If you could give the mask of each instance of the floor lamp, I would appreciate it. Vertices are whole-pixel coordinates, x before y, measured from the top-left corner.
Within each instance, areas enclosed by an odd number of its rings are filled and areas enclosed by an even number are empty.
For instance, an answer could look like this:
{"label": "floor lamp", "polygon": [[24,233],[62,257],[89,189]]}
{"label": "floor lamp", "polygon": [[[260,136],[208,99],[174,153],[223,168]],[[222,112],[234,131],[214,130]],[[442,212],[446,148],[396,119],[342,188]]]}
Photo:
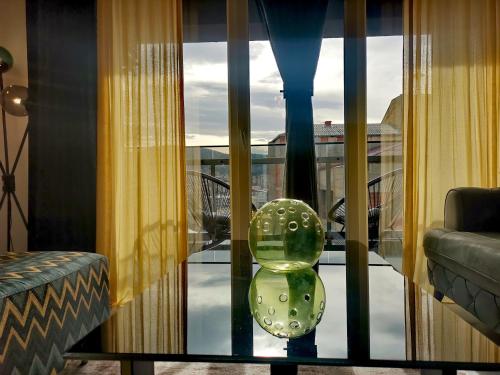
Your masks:
{"label": "floor lamp", "polygon": [[6,120],[6,113],[15,116],[28,116],[25,104],[28,97],[28,90],[25,86],[11,85],[4,88],[3,76],[13,65],[13,58],[7,49],[0,47],[0,104],[1,108],[4,157],[3,163],[0,159],[0,170],[2,177],[2,190],[0,200],[0,213],[5,203],[7,211],[6,238],[7,244],[7,251],[13,251],[12,227],[13,206],[16,207],[27,230],[28,225],[26,217],[23,211],[16,193],[15,178],[15,173],[28,134],[28,125],[27,125],[12,165],[10,164],[9,153],[8,131]]}

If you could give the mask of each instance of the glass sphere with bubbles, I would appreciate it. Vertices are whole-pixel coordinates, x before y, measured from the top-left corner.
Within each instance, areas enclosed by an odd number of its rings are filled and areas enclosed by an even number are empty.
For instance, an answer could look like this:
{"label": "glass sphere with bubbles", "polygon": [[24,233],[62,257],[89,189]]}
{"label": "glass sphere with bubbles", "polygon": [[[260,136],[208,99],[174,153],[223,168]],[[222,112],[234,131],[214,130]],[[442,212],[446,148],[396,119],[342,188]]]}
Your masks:
{"label": "glass sphere with bubbles", "polygon": [[277,199],[267,203],[259,209],[250,222],[249,233],[249,246],[254,257],[263,267],[275,270],[296,270],[310,267],[316,263],[320,256],[324,245],[324,232],[322,224],[315,211],[305,203],[299,200],[291,199]]}

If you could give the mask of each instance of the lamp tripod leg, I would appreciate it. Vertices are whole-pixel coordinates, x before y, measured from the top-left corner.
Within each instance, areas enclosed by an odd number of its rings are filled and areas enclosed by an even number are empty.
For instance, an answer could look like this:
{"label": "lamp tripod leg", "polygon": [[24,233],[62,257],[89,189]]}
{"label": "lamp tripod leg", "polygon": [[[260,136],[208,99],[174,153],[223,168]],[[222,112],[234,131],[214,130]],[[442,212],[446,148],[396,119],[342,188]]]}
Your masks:
{"label": "lamp tripod leg", "polygon": [[0,211],[2,207],[6,197],[7,193],[5,192],[3,192],[3,194],[0,200]]}
{"label": "lamp tripod leg", "polygon": [[[3,107],[1,108],[2,122],[3,139],[4,147],[4,152],[5,170],[6,174],[9,174],[10,170],[8,146],[7,134],[6,119],[6,114],[4,109]],[[4,86],[3,81],[3,76],[0,72],[0,91],[3,90]]]}
{"label": "lamp tripod leg", "polygon": [[7,251],[11,251],[12,249],[12,240],[11,236],[12,222],[12,206],[11,195],[8,191],[7,196]]}
{"label": "lamp tripod leg", "polygon": [[14,175],[22,152],[28,135],[29,129],[29,124],[27,124],[21,142],[16,155],[14,163],[10,172],[10,174]]}
{"label": "lamp tripod leg", "polygon": [[[0,211],[8,195],[8,193],[4,191],[0,200]],[[6,249],[8,252],[9,248],[9,238],[8,231],[9,233],[8,216],[7,218],[7,224],[6,222],[7,228],[7,247]]]}
{"label": "lamp tripod leg", "polygon": [[28,228],[28,223],[21,206],[19,201],[15,192],[12,193],[12,198],[14,199],[14,203],[16,204],[18,211],[24,224],[27,230]]}

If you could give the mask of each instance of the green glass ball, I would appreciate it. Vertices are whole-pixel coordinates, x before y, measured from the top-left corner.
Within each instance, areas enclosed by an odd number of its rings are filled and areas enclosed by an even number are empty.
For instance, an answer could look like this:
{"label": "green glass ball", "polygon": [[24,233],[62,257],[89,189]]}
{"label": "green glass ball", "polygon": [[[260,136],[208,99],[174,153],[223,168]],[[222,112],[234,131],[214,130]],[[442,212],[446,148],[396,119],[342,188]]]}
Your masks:
{"label": "green glass ball", "polygon": [[284,338],[297,338],[309,333],[322,319],[324,312],[326,301],[324,285],[315,271],[310,268],[294,271],[274,271],[261,268],[253,278],[249,292],[249,304],[253,317],[264,330],[277,337]]}
{"label": "green glass ball", "polygon": [[0,47],[0,73],[4,73],[8,71],[13,65],[13,58],[12,56],[8,50],[2,47]]}
{"label": "green glass ball", "polygon": [[312,208],[302,201],[291,199],[278,199],[267,203],[259,209],[250,222],[249,233],[249,245],[254,258],[264,267],[276,270],[295,270],[313,266],[320,257],[324,244],[324,232],[322,224],[319,218]]}

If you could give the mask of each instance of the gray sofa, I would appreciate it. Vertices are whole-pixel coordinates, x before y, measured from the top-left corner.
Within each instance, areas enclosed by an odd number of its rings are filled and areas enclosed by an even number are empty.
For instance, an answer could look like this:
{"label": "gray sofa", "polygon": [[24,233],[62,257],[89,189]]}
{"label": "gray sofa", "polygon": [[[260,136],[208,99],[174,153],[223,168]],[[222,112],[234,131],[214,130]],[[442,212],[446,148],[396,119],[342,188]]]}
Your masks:
{"label": "gray sofa", "polygon": [[471,188],[457,188],[449,191],[446,198],[444,228],[432,229],[425,234],[424,241],[424,247],[427,258],[428,274],[430,282],[435,288],[435,295],[440,298],[445,295],[474,315],[496,333],[500,333],[500,188],[491,189]]}

